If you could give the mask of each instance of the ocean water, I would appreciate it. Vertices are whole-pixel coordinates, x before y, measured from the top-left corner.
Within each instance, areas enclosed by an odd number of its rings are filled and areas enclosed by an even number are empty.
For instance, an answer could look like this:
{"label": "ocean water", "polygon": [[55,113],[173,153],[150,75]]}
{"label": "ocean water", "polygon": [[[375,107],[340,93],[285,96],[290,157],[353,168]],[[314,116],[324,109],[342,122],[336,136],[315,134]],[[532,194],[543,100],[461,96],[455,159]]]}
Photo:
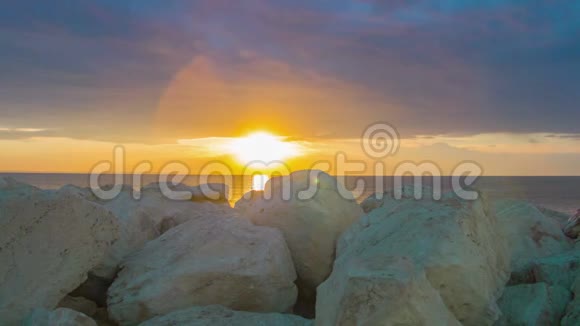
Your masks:
{"label": "ocean water", "polygon": [[[568,214],[574,213],[580,206],[580,177],[570,176],[572,177],[480,177],[473,186],[488,193],[489,197],[493,199],[501,198],[522,199],[537,205]],[[46,189],[56,189],[68,184],[84,187],[89,187],[89,176],[85,174],[57,174],[35,173],[0,173],[0,176],[10,176],[19,181],[34,185]],[[252,188],[259,187],[251,176],[233,176],[230,180],[226,180],[221,176],[214,176],[204,177],[196,175],[187,176],[183,183],[193,186],[203,182],[227,183],[230,189],[230,201],[233,203]],[[378,178],[370,176],[349,176],[344,178],[347,189],[355,189],[356,182],[362,180],[365,185],[364,190],[356,200],[361,201],[376,190],[382,184],[384,191],[393,189],[393,177]],[[160,181],[157,175],[143,175],[143,184]],[[113,183],[114,175],[102,175],[99,182],[104,185]],[[443,191],[451,189],[451,177],[443,177],[442,182]],[[132,184],[132,176],[124,175],[124,183]],[[404,177],[403,184],[411,184],[414,180],[410,177]],[[424,176],[424,184],[431,185],[432,179]]]}

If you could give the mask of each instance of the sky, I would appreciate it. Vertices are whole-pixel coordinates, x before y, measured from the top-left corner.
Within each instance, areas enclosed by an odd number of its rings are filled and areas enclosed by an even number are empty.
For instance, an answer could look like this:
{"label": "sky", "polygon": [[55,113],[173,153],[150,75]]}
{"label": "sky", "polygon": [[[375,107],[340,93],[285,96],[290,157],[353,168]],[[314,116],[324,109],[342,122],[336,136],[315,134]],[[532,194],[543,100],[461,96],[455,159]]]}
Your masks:
{"label": "sky", "polygon": [[397,129],[402,141],[398,154],[383,159],[391,169],[400,161],[434,161],[447,174],[461,161],[477,161],[488,175],[580,175],[580,3],[576,1],[542,0],[521,1],[323,0],[258,0],[238,1],[216,0],[95,0],[29,1],[7,0],[0,2],[0,171],[86,172],[99,161],[111,159],[114,146],[124,145],[129,166],[148,159],[156,171],[168,161],[186,161],[194,175],[206,162],[217,159],[241,166],[223,147],[237,138],[256,131],[267,131],[298,147],[300,154],[287,160],[293,169],[307,168],[314,162],[335,157],[338,152],[348,153],[352,159],[373,163],[378,160],[363,153],[360,143],[366,126],[385,121]]}

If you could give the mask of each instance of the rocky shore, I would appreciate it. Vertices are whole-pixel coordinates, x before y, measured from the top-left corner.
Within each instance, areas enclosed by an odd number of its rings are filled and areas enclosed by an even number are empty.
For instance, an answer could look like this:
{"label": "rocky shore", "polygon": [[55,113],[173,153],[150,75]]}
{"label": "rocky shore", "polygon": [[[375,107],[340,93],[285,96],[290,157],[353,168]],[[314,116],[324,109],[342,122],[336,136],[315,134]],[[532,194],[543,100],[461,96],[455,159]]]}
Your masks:
{"label": "rocky shore", "polygon": [[[390,193],[370,197],[359,205],[353,198],[345,197],[336,179],[322,172],[299,171],[269,181],[264,192],[251,192],[231,207],[225,199],[227,192],[226,186],[218,186],[222,193],[216,200],[202,198],[199,188],[180,186],[196,194],[190,201],[176,201],[165,198],[156,184],[143,187],[139,201],[134,199],[128,186],[113,200],[99,200],[89,189],[67,186],[57,190],[44,190],[6,178],[0,178],[0,325],[68,326],[73,325],[132,325],[155,326],[184,325],[370,325],[580,325],[580,250],[574,239],[580,231],[576,221],[568,223],[565,215],[516,200],[489,201],[483,192],[476,201],[465,201],[448,192],[441,200],[429,199],[430,188],[423,188],[424,199],[415,200],[413,187],[403,188],[403,198],[395,199]],[[315,180],[316,189],[306,200],[301,197]],[[289,185],[289,198],[284,195],[285,185]]]}

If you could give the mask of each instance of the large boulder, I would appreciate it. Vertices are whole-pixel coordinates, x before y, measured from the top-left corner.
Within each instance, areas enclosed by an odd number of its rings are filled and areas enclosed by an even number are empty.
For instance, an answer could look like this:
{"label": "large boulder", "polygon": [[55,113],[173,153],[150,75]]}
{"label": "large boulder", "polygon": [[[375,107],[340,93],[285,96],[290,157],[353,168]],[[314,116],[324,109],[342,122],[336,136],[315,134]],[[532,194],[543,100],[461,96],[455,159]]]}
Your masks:
{"label": "large boulder", "polygon": [[132,325],[156,316],[165,314],[195,305],[206,305],[219,304],[237,310],[261,312],[286,312],[295,304],[297,292],[294,282],[296,277],[289,251],[281,233],[277,229],[255,226],[239,217],[219,216],[207,216],[197,218],[171,229],[158,238],[148,243],[144,248],[130,256],[123,262],[121,271],[109,290],[109,316],[123,325]]}
{"label": "large boulder", "polygon": [[157,317],[140,324],[140,326],[171,326],[175,325],[190,326],[228,326],[232,325],[241,326],[269,325],[276,326],[308,326],[312,325],[312,321],[294,315],[274,313],[255,313],[230,310],[222,306],[214,306],[194,307],[184,310],[177,311],[164,316]]}
{"label": "large boulder", "polygon": [[234,208],[239,212],[246,213],[255,210],[258,205],[261,205],[261,202],[265,200],[265,192],[261,190],[251,190],[246,193],[235,203]]}
{"label": "large boulder", "polygon": [[[414,200],[414,187],[406,187],[402,192],[403,198],[399,200],[389,197],[385,198],[381,206],[373,210],[343,234],[340,240],[332,274],[318,289],[316,307],[317,325],[380,325],[415,324],[490,325],[499,317],[499,311],[495,303],[509,277],[509,258],[503,238],[497,234],[497,223],[484,197],[474,201],[461,200],[452,194],[445,194],[440,201],[430,199]],[[431,189],[425,188],[421,191],[425,194],[432,193]]]}
{"label": "large boulder", "polygon": [[83,282],[87,277],[87,272],[99,264],[112,244],[118,237],[118,227],[116,219],[110,212],[99,205],[86,200],[76,195],[50,191],[43,191],[22,185],[15,187],[7,187],[4,181],[4,186],[0,187],[0,263],[0,324],[5,325],[17,324],[35,308],[54,309],[61,299]]}
{"label": "large boulder", "polygon": [[[568,289],[572,291],[574,300],[568,304],[564,316],[561,320],[561,325],[580,325],[580,251],[577,244],[575,249],[559,254],[535,259],[524,268],[516,272],[512,273],[511,284],[522,284],[527,285],[532,284],[533,288],[518,288],[527,290],[523,293],[528,295],[527,301],[516,300],[515,304],[523,304],[525,308],[513,307],[510,303],[511,299],[509,295],[504,299],[502,304],[509,307],[501,310],[512,310],[504,320],[524,320],[523,317],[517,319],[519,315],[531,317],[531,321],[538,319],[537,324],[560,324],[558,318],[563,314],[562,301],[552,298],[554,290],[557,293],[566,292],[561,289]],[[535,314],[536,309],[540,311],[541,315]],[[541,305],[545,308],[537,308]],[[547,292],[543,287],[547,287]],[[541,284],[541,287],[536,284]]]}
{"label": "large boulder", "polygon": [[508,242],[508,247],[511,252],[511,260],[512,270],[517,272],[528,267],[535,259],[559,254],[572,248],[572,244],[563,234],[559,225],[554,219],[547,217],[543,214],[533,205],[524,201],[510,200],[501,200],[494,203],[493,207],[498,223],[498,229],[500,233]]}
{"label": "large boulder", "polygon": [[3,192],[2,194],[5,200],[11,197],[21,197],[29,195],[33,193],[39,192],[43,190],[28,184],[20,182],[15,179],[11,177],[0,177],[0,188]]}
{"label": "large boulder", "polygon": [[316,287],[326,279],[331,272],[335,254],[335,247],[336,241],[341,234],[364,213],[353,197],[334,177],[320,171],[299,171],[286,176],[273,178],[268,181],[261,196],[254,193],[250,196],[245,196],[236,203],[235,207],[241,211],[243,215],[257,225],[269,226],[281,230],[289,246],[302,290],[314,293]]}
{"label": "large boulder", "polygon": [[353,257],[348,266],[336,266],[329,279],[320,286],[316,306],[316,324],[321,326],[350,325],[372,326],[377,325],[453,325],[460,326],[461,324],[445,304],[440,294],[427,279],[424,269],[405,256],[391,256],[376,254],[369,254],[357,258]]}
{"label": "large boulder", "polygon": [[497,301],[502,313],[501,319],[495,324],[499,326],[522,325],[559,325],[567,304],[571,298],[570,292],[564,288],[557,286],[551,286],[545,283],[537,283],[533,284],[525,284],[507,287],[504,291],[502,297]]}
{"label": "large boulder", "polygon": [[580,274],[580,251],[576,249],[552,256],[539,258],[535,259],[524,268],[512,273],[511,284],[533,283],[542,282],[552,286],[559,286],[567,289],[571,288],[574,281]]}
{"label": "large boulder", "polygon": [[536,205],[539,211],[547,217],[553,220],[562,228],[567,224],[570,219],[570,214],[555,210],[542,206]]}
{"label": "large boulder", "polygon": [[386,192],[382,192],[384,193],[374,193],[370,195],[361,202],[360,205],[363,210],[365,214],[370,212],[375,209],[382,206],[384,197],[390,195]]}
{"label": "large boulder", "polygon": [[53,311],[49,311],[45,309],[35,309],[26,319],[22,324],[22,326],[97,326],[97,323],[89,317],[82,313],[66,308],[58,308]]}
{"label": "large boulder", "polygon": [[[194,198],[170,199],[163,194],[158,183],[153,183],[138,191],[139,199],[135,198],[134,189],[125,185],[119,195],[110,200],[101,200],[88,188],[80,188],[68,185],[62,188],[60,192],[76,193],[107,208],[118,218],[120,226],[120,238],[109,251],[104,261],[92,271],[94,275],[106,279],[112,280],[117,273],[119,264],[125,256],[143,247],[145,243],[156,238],[169,229],[186,221],[209,214],[222,214],[234,211],[228,204],[220,199],[203,201],[200,186],[194,187],[180,185],[169,187],[175,191],[186,191],[193,194]],[[212,189],[221,189],[226,192],[228,187],[211,184]]]}
{"label": "large boulder", "polygon": [[572,285],[571,290],[573,294],[573,299],[568,305],[566,309],[564,317],[561,320],[561,326],[575,326],[580,325],[580,275],[578,275]]}

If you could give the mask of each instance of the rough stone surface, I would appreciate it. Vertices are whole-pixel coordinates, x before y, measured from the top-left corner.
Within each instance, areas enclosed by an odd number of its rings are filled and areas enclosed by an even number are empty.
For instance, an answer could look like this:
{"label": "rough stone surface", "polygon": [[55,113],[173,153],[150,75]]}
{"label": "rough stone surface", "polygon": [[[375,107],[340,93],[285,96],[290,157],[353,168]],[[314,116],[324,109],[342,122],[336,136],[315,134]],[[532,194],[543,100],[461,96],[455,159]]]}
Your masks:
{"label": "rough stone surface", "polygon": [[296,277],[289,251],[280,232],[276,229],[256,226],[238,217],[206,216],[182,224],[170,230],[157,239],[150,242],[141,250],[130,256],[123,263],[123,268],[109,290],[109,316],[123,325],[131,325],[150,318],[195,305],[205,305],[220,304],[236,310],[263,312],[286,312],[295,304],[297,291],[294,282]]}
{"label": "rough stone surface", "polygon": [[363,326],[388,325],[462,325],[449,310],[438,291],[431,284],[426,277],[424,270],[406,257],[375,255],[365,255],[348,262],[349,266],[337,266],[329,279],[318,288],[319,293],[316,306],[317,318],[316,324],[321,326],[342,325],[359,325]]}
{"label": "rough stone surface", "polygon": [[552,256],[540,258],[534,260],[524,268],[512,274],[511,284],[532,283],[542,282],[549,285],[558,286],[568,289],[570,289],[574,281],[580,274],[580,251],[576,250],[572,250],[564,253]]}
{"label": "rough stone surface", "polygon": [[573,294],[573,299],[568,305],[565,312],[565,316],[561,320],[561,326],[575,326],[580,325],[580,274],[575,280],[571,286],[571,290]]}
{"label": "rough stone surface", "polygon": [[568,221],[570,217],[570,214],[569,214],[551,209],[546,207],[541,206],[537,206],[538,210],[544,215],[549,218],[553,220],[562,228],[564,228]]}
{"label": "rough stone surface", "polygon": [[256,190],[251,190],[243,195],[243,197],[236,202],[234,207],[238,212],[242,212],[244,213],[256,210],[256,207],[261,204],[261,202],[265,200],[265,195],[264,191]]}
{"label": "rough stone surface", "polygon": [[366,198],[366,199],[362,201],[360,205],[364,212],[364,213],[368,213],[377,208],[382,206],[384,197],[390,195],[387,193],[378,193],[380,194],[375,193],[370,195]]}
{"label": "rough stone surface", "polygon": [[508,247],[511,252],[511,260],[512,270],[517,271],[524,269],[536,259],[554,255],[564,252],[572,248],[571,242],[565,237],[556,221],[543,215],[536,207],[524,201],[508,200],[500,200],[494,204],[494,209],[501,235],[508,240]]}
{"label": "rough stone surface", "polygon": [[3,180],[0,192],[0,267],[0,324],[5,325],[17,324],[35,308],[54,309],[59,301],[86,279],[87,272],[100,263],[111,245],[118,238],[118,227],[115,217],[101,206],[83,199],[79,196],[52,191],[41,191],[29,186],[6,186],[7,182]]}
{"label": "rough stone surface", "polygon": [[[145,186],[140,192],[140,198],[135,200],[132,188],[125,186],[120,194],[112,200],[102,200],[96,197],[90,189],[71,186],[65,186],[61,191],[76,193],[82,195],[89,200],[96,202],[106,207],[118,218],[120,226],[120,238],[109,251],[104,262],[92,271],[96,276],[107,279],[112,280],[117,273],[119,263],[129,254],[143,247],[146,242],[154,239],[171,228],[184,222],[208,214],[224,213],[233,211],[229,204],[219,201],[199,201],[194,202],[190,200],[173,200],[165,197],[159,188],[159,184],[155,183]],[[182,191],[188,191],[196,194],[199,187],[191,187],[179,185],[172,189]],[[215,185],[210,185],[214,188],[220,188]],[[222,185],[224,189],[228,188]]]}
{"label": "rough stone surface", "polygon": [[53,311],[49,311],[44,309],[35,309],[30,315],[22,324],[24,326],[97,326],[96,322],[89,317],[79,312],[66,308],[58,308]]}
{"label": "rough stone surface", "polygon": [[[491,325],[499,316],[499,311],[495,303],[509,277],[509,257],[502,237],[497,234],[497,223],[484,197],[474,201],[465,201],[446,193],[440,202],[428,199],[416,200],[408,196],[415,191],[411,186],[403,190],[403,199],[385,198],[381,207],[373,210],[343,234],[339,242],[337,256],[331,276],[318,289],[316,308],[317,325],[414,325],[418,324]],[[429,193],[431,189],[424,189],[423,193]]]}
{"label": "rough stone surface", "polygon": [[[350,225],[363,215],[363,211],[350,194],[334,177],[320,171],[299,171],[283,177],[275,177],[268,181],[262,196],[254,195],[251,199],[243,198],[238,201],[235,207],[241,211],[243,216],[251,220],[254,224],[273,227],[282,231],[290,249],[302,289],[313,293],[316,287],[326,279],[331,272],[335,254],[335,245],[338,238]],[[313,189],[316,185],[316,191],[306,189]],[[343,190],[343,194],[339,193],[339,189]]]}
{"label": "rough stone surface", "polygon": [[34,186],[23,183],[17,181],[11,177],[0,177],[0,190],[2,190],[4,198],[6,199],[10,197],[22,197],[34,193],[42,191],[42,190]]}
{"label": "rough stone surface", "polygon": [[564,288],[557,286],[550,286],[545,283],[537,283],[533,284],[525,284],[507,287],[504,292],[498,303],[502,313],[501,319],[495,324],[499,326],[520,325],[558,325],[566,307],[571,298],[570,292]]}
{"label": "rough stone surface", "polygon": [[258,313],[234,311],[221,306],[206,306],[204,307],[195,307],[188,309],[174,312],[165,316],[157,317],[139,325],[142,326],[171,326],[175,325],[192,326],[228,326],[232,325],[241,326],[254,326],[258,325],[269,326],[308,326],[312,325],[312,321],[294,315],[274,313]]}

